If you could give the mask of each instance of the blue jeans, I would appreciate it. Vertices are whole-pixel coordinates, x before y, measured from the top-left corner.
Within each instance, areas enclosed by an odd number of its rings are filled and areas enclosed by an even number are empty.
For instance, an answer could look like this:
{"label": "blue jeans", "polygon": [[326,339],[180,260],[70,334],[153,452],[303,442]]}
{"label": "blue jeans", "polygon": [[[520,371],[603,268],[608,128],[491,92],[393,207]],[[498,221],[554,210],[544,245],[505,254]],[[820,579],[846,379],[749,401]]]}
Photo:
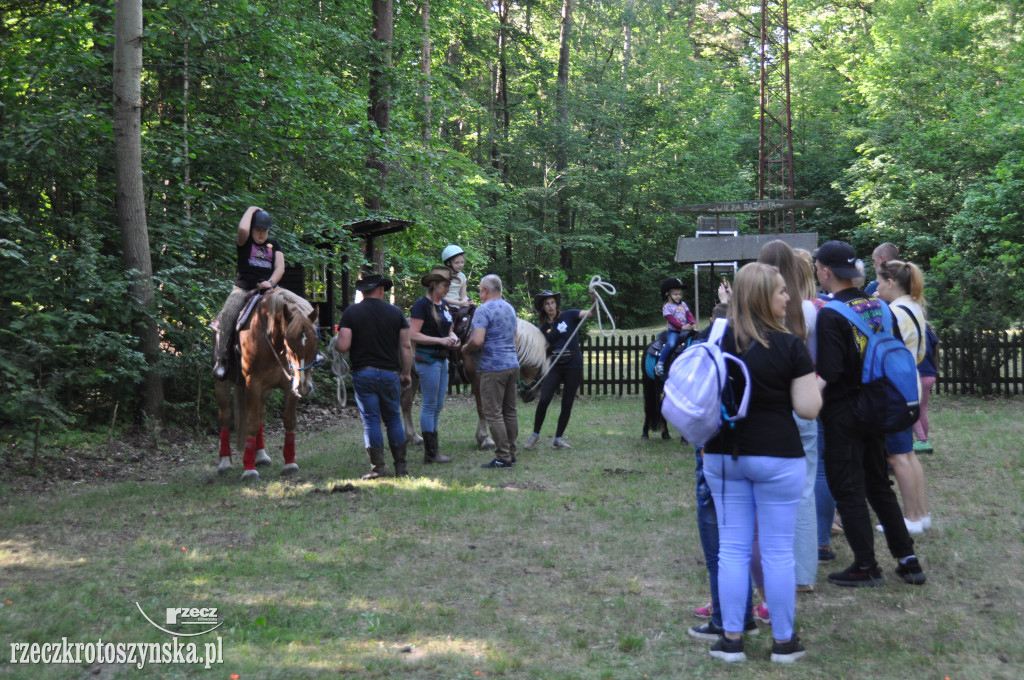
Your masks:
{"label": "blue jeans", "polygon": [[794,414],[805,455],[806,476],[798,510],[794,544],[795,573],[797,585],[815,585],[818,567],[817,538],[818,534],[815,491],[819,456],[817,443],[818,425],[816,420],[805,420]]}
{"label": "blue jeans", "polygon": [[415,361],[415,369],[419,377],[422,396],[422,406],[420,420],[420,432],[438,432],[439,419],[445,403],[449,377],[447,359],[431,363]]}
{"label": "blue jeans", "polygon": [[806,476],[806,462],[801,458],[778,458],[766,456],[741,456],[736,460],[725,454],[707,454],[704,472],[718,511],[719,539],[719,590],[722,603],[723,629],[730,633],[742,633],[747,610],[744,595],[749,590],[751,552],[756,521],[767,603],[771,613],[772,633],[775,640],[788,640],[793,634],[795,607],[795,576],[793,550],[797,511]]}
{"label": "blue jeans", "polygon": [[364,432],[364,443],[367,448],[383,449],[382,418],[387,431],[388,441],[391,446],[397,446],[405,443],[405,435],[400,412],[400,397],[401,387],[398,373],[370,367],[360,369],[352,374],[352,381],[357,405],[362,419]]}
{"label": "blue jeans", "polygon": [[829,547],[831,542],[831,529],[834,519],[836,505],[829,489],[825,473],[825,465],[823,453],[824,449],[824,429],[820,418],[817,422],[818,433],[817,442],[818,455],[814,490],[817,520],[817,528],[818,546]]}
{"label": "blue jeans", "polygon": [[665,364],[676,347],[678,343],[680,335],[679,331],[670,330],[666,332],[666,340],[658,358],[658,363]]}
{"label": "blue jeans", "polygon": [[[714,626],[722,629],[722,617],[718,583],[718,564],[719,536],[717,516],[710,488],[704,476],[702,457],[697,448],[695,465],[697,516],[698,530],[708,572],[711,595],[712,611],[711,621]],[[745,611],[745,623],[753,621],[752,610],[752,590],[748,578]]]}

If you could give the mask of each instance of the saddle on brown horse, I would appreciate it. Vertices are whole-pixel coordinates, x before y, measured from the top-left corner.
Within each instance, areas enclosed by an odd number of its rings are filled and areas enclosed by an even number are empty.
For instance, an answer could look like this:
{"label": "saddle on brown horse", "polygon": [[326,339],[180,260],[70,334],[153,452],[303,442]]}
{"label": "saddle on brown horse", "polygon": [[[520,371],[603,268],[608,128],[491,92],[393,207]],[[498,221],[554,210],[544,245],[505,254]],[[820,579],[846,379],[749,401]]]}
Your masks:
{"label": "saddle on brown horse", "polygon": [[247,293],[244,305],[235,323],[230,329],[230,336],[228,342],[229,351],[224,359],[226,374],[233,384],[238,385],[243,384],[240,356],[239,333],[246,325],[263,296],[257,288]]}

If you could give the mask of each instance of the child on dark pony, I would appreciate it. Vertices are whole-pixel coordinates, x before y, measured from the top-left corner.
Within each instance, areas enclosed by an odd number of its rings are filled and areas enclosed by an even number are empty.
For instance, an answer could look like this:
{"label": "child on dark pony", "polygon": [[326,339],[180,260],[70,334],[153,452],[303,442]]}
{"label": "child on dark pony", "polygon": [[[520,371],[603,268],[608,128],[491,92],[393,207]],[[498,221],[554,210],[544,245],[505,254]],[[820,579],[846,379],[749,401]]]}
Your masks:
{"label": "child on dark pony", "polygon": [[687,331],[693,331],[696,327],[696,322],[686,303],[682,301],[682,282],[677,278],[669,278],[662,282],[660,290],[663,301],[662,313],[667,322],[667,337],[655,367],[655,373],[660,378],[664,378],[666,361],[671,355],[679,342],[680,334]]}

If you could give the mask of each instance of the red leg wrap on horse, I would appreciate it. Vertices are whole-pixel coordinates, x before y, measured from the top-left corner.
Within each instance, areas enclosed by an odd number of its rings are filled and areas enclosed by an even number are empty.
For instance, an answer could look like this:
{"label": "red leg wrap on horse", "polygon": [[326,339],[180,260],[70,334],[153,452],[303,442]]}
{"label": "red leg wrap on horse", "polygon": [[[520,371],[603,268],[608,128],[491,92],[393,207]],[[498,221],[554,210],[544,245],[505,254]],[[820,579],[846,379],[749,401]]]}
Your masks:
{"label": "red leg wrap on horse", "polygon": [[290,464],[295,462],[295,432],[286,432],[285,435],[284,451],[283,452],[285,464]]}
{"label": "red leg wrap on horse", "polygon": [[261,450],[265,449],[265,445],[263,433],[263,422],[261,421],[259,425],[259,428],[256,443],[256,450]]}
{"label": "red leg wrap on horse", "polygon": [[220,444],[219,457],[231,457],[230,434],[229,429],[222,429],[220,432]]}
{"label": "red leg wrap on horse", "polygon": [[244,467],[245,470],[255,470],[256,446],[256,438],[247,438],[243,459]]}

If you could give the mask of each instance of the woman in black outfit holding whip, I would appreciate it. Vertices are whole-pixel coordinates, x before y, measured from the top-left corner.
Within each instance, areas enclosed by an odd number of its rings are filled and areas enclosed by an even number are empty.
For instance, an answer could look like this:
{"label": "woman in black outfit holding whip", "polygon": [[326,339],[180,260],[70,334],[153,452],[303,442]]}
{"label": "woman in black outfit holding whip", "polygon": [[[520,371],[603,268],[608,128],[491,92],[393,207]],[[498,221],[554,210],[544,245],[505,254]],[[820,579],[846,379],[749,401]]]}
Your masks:
{"label": "woman in black outfit holding whip", "polygon": [[[570,445],[562,439],[569,420],[575,395],[583,381],[583,363],[577,331],[579,325],[593,314],[593,307],[587,310],[571,309],[564,311],[560,309],[561,294],[546,290],[534,295],[534,306],[539,316],[539,327],[548,343],[553,363],[544,377],[536,411],[533,431],[523,449],[532,450],[537,445],[547,409],[558,386],[562,386],[562,402],[552,449],[570,449]],[[590,292],[592,303],[594,294]]]}

